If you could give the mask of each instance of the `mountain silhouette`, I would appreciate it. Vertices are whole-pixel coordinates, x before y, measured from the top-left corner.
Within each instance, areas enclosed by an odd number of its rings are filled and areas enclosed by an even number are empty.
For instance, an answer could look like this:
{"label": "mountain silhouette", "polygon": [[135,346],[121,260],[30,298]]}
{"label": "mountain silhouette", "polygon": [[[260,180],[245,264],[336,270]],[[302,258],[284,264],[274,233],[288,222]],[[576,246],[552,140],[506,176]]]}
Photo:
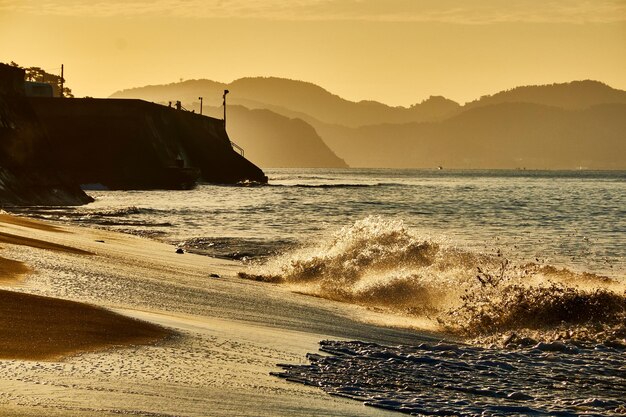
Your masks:
{"label": "mountain silhouette", "polygon": [[[340,168],[347,167],[346,163],[335,155],[331,149],[324,143],[312,126],[299,119],[291,119],[268,110],[258,109],[251,110],[241,106],[236,105],[228,107],[227,131],[232,140],[245,150],[245,156],[252,161],[263,167],[295,167],[318,168]],[[218,118],[222,117],[223,107],[210,107],[204,109],[205,114]],[[193,103],[194,107],[199,103]]]}
{"label": "mountain silhouette", "polygon": [[227,84],[204,79],[202,80],[188,80],[174,83],[159,85],[151,85],[123,90],[113,93],[109,98],[138,98],[152,102],[159,103],[179,100],[184,103],[191,103],[198,100],[198,96],[202,96],[206,99],[205,104],[210,105],[217,106],[221,105],[223,91],[227,88]]}
{"label": "mountain silhouette", "polygon": [[[315,137],[322,139],[335,154],[353,167],[438,167],[461,168],[606,169],[626,169],[624,138],[626,115],[626,91],[619,90],[597,81],[588,80],[557,84],[519,87],[485,96],[462,106],[443,97],[432,97],[410,108],[394,107],[371,101],[353,102],[341,98],[311,83],[275,78],[243,78],[226,85],[206,80],[194,80],[162,86],[148,86],[114,93],[116,97],[138,97],[155,101],[179,99],[195,102],[200,94],[211,94],[214,101],[221,100],[222,89],[230,89],[229,103],[237,103],[249,109],[266,110],[255,114],[257,131],[244,134],[257,137],[257,142],[269,140],[265,132],[279,133],[276,123],[287,123],[276,115],[303,121],[310,126],[296,123],[306,135],[289,135],[292,141],[311,136],[310,125],[316,130]],[[271,153],[287,158],[275,147],[276,141],[266,149]],[[281,166],[312,166],[300,160],[289,165],[281,159]],[[233,129],[245,130],[233,124]]]}
{"label": "mountain silhouette", "polygon": [[326,123],[356,127],[370,124],[415,122],[439,120],[454,114],[460,107],[458,103],[442,97],[432,97],[410,107],[393,107],[374,101],[355,102],[343,99],[312,83],[272,77],[251,77],[236,80],[229,84],[218,83],[210,80],[191,80],[165,85],[140,87],[115,92],[111,98],[142,98],[149,101],[162,102],[179,100],[186,104],[195,101],[202,95],[209,105],[219,105],[223,90],[227,88],[230,92],[228,99],[230,104],[240,104],[252,109],[259,108],[270,109],[276,113],[291,117],[299,117],[306,121],[310,118]]}
{"label": "mountain silhouette", "polygon": [[462,169],[512,169],[516,168],[539,169],[626,169],[626,141],[623,136],[626,131],[626,104],[606,104],[594,106],[583,110],[570,110],[529,103],[503,103],[468,110],[442,122],[368,126],[355,129],[344,128],[334,135],[327,131],[322,131],[326,141],[337,154],[345,156],[347,163],[354,167],[432,168],[439,166]]}
{"label": "mountain silhouette", "polygon": [[626,104],[626,91],[618,90],[598,81],[587,80],[559,84],[527,86],[519,87],[491,95],[484,96],[477,100],[466,104],[463,108],[468,109],[488,105],[518,102],[539,104],[558,107],[566,109],[582,109],[601,104],[614,103]]}
{"label": "mountain silhouette", "polygon": [[[237,94],[232,90],[228,97],[228,132],[231,139],[244,149],[246,157],[261,167],[333,167],[338,168],[347,167],[346,163],[335,155],[323,141],[312,127],[302,120],[287,117],[260,107],[251,109],[238,105],[238,100],[231,98]],[[148,86],[126,90],[113,94],[111,98],[138,98],[166,105],[179,100],[187,110],[199,112],[199,97],[203,97],[203,114],[218,118],[223,118],[222,95],[224,90],[233,88],[229,85],[207,80],[190,80],[164,85]]]}
{"label": "mountain silhouette", "polygon": [[309,120],[328,145],[352,167],[421,167],[478,168],[589,169],[625,169],[626,91],[618,90],[596,81],[585,80],[561,84],[519,87],[484,97],[460,107],[455,115],[439,122],[371,125],[354,128]]}

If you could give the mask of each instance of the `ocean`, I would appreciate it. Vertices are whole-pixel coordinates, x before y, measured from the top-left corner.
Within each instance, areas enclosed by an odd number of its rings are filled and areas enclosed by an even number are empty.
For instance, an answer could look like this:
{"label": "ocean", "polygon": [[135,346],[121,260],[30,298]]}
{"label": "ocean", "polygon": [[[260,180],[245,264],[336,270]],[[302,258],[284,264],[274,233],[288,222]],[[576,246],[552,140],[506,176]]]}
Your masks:
{"label": "ocean", "polygon": [[25,215],[130,233],[164,241],[190,252],[238,260],[242,262],[242,278],[289,286],[295,291],[358,305],[398,317],[423,319],[438,327],[449,341],[438,344],[384,346],[362,341],[321,341],[322,355],[311,353],[308,365],[282,364],[283,370],[274,375],[381,408],[418,415],[626,415],[626,172],[482,171],[364,169],[266,169],[270,184],[229,186],[202,184],[188,191],[88,191],[97,201],[82,207],[26,208]]}

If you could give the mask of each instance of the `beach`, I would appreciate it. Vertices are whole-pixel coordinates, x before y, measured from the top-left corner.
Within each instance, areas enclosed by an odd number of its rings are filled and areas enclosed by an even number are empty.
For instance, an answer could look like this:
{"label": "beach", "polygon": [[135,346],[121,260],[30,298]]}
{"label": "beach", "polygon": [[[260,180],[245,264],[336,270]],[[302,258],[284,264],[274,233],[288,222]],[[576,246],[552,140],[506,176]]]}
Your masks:
{"label": "beach", "polygon": [[[133,236],[108,231],[46,223],[3,214],[0,219],[1,256],[7,259],[15,273],[13,279],[1,281],[3,317],[0,326],[14,330],[4,333],[0,353],[0,415],[145,415],[149,416],[254,415],[388,415],[388,411],[364,406],[358,402],[331,396],[316,388],[293,383],[270,375],[280,363],[303,364],[306,353],[317,351],[320,340],[363,340],[389,344],[422,342],[430,339],[426,333],[377,326],[363,321],[376,322],[376,313],[358,307],[294,293],[283,287],[239,279],[235,275],[243,269],[240,263],[187,253],[177,254],[173,246]],[[24,337],[29,335],[30,348],[24,349]],[[8,316],[9,306],[18,306]]]}
{"label": "beach", "polygon": [[0,417],[143,416],[147,417],[256,416],[626,417],[626,80],[625,71],[626,1],[475,2],[361,1],[119,1],[0,1],[0,141]]}
{"label": "beach", "polygon": [[274,170],[270,186],[223,186],[206,184],[184,191],[92,191],[95,202],[85,206],[30,207],[15,211],[23,215],[0,215],[1,280],[0,415],[134,415],[157,416],[255,415],[386,415],[390,412],[423,415],[624,415],[626,328],[623,173],[394,171],[362,170]]}

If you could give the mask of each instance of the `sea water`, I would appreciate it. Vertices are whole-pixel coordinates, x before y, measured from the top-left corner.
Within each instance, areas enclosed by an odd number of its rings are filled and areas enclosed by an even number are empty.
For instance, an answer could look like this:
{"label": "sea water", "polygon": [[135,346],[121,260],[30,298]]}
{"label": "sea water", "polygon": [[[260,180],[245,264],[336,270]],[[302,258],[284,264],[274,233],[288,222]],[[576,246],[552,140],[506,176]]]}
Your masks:
{"label": "sea water", "polygon": [[530,260],[536,259],[581,270],[623,276],[626,260],[626,172],[477,171],[357,169],[266,169],[270,181],[268,186],[225,186],[202,184],[191,191],[87,191],[97,201],[77,208],[27,209],[28,214],[149,236],[219,256],[257,257],[279,252],[285,248],[323,238],[343,227],[369,216],[400,220],[415,233],[448,240],[454,244],[480,251],[488,247],[506,251],[508,256]]}
{"label": "sea water", "polygon": [[369,405],[420,415],[625,415],[626,376],[626,172],[478,171],[347,169],[268,169],[269,185],[222,186],[203,184],[189,191],[89,191],[96,201],[84,207],[28,208],[27,214],[132,233],[164,241],[189,251],[242,260],[242,277],[287,285],[300,292],[380,310],[393,315],[428,318],[452,338],[468,343],[393,347],[361,342],[323,341],[321,348],[325,355],[309,355],[310,366],[284,364],[277,376],[322,388],[332,394],[360,400]]}

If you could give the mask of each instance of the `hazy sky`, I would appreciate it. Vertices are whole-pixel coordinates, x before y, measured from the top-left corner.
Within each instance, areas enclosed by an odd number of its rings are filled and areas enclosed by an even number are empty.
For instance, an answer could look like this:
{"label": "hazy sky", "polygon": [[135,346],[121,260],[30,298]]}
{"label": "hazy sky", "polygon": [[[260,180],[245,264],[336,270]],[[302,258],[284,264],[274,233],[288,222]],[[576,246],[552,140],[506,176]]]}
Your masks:
{"label": "hazy sky", "polygon": [[0,62],[15,61],[24,66],[37,66],[53,70],[65,64],[67,82],[77,96],[107,96],[118,89],[197,78],[228,82],[244,76],[278,76],[314,82],[335,93],[352,100],[372,99],[395,105],[410,105],[433,95],[441,95],[462,102],[519,85],[552,83],[582,79],[597,79],[619,89],[626,89],[626,0],[316,0],[0,0]]}

